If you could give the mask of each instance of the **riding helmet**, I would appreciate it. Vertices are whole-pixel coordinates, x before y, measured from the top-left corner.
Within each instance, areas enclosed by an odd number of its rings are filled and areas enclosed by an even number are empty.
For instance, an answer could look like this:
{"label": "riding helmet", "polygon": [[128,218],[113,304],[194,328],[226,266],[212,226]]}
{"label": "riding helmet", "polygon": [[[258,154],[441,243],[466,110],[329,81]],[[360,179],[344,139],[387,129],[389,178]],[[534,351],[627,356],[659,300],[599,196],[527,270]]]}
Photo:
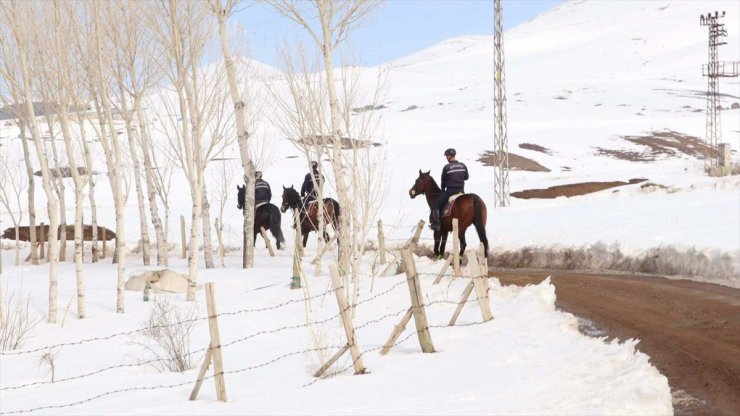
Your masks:
{"label": "riding helmet", "polygon": [[453,148],[449,148],[444,152],[444,156],[456,156],[456,150]]}
{"label": "riding helmet", "polygon": [[262,172],[263,171],[256,171],[255,174],[255,178],[257,179],[261,179],[263,175]]}
{"label": "riding helmet", "polygon": [[313,169],[317,169],[318,167],[318,163],[317,161],[313,161],[311,162],[311,166]]}

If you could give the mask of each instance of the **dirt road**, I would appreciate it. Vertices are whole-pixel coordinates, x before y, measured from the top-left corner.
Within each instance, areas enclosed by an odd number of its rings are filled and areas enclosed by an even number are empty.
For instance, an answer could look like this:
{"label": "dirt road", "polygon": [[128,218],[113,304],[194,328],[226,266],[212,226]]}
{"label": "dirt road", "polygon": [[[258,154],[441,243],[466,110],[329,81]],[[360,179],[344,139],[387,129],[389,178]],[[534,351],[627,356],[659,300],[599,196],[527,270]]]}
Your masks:
{"label": "dirt road", "polygon": [[538,283],[550,274],[556,289],[558,307],[593,322],[596,327],[610,336],[621,339],[636,338],[641,340],[637,348],[651,357],[651,362],[668,378],[674,397],[674,408],[677,415],[740,415],[740,290],[709,284],[652,277],[613,275],[580,274],[567,271],[532,272],[516,271],[491,271],[506,284],[522,284]]}

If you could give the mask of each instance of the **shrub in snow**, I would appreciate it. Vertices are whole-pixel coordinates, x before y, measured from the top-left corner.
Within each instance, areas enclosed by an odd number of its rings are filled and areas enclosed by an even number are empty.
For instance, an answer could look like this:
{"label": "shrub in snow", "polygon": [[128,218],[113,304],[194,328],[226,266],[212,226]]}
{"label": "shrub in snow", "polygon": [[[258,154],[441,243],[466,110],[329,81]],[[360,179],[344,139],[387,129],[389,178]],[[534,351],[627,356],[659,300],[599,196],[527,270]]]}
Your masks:
{"label": "shrub in snow", "polygon": [[0,323],[0,351],[7,351],[21,348],[30,335],[33,328],[39,323],[41,319],[32,319],[29,313],[30,296],[22,297],[13,291],[4,302],[7,307],[4,317]]}
{"label": "shrub in snow", "polygon": [[195,362],[190,351],[191,334],[194,328],[198,313],[197,307],[190,305],[183,307],[179,306],[167,296],[157,296],[152,304],[149,318],[145,325],[149,328],[132,341],[143,347],[145,352],[149,356],[141,360],[150,363],[153,367],[162,372],[169,371],[183,372],[195,367]]}

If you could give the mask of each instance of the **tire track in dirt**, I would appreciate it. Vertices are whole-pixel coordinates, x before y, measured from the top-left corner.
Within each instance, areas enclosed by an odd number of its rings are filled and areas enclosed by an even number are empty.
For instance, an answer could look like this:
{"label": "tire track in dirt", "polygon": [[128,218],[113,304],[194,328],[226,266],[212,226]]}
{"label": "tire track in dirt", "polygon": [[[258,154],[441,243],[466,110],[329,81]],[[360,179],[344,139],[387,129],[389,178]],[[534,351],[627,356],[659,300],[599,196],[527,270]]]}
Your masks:
{"label": "tire track in dirt", "polygon": [[641,276],[591,274],[568,271],[532,271],[498,270],[491,273],[504,283],[521,285],[539,283],[549,275],[556,288],[557,307],[593,322],[610,337],[622,339],[636,338],[641,340],[636,348],[650,356],[650,361],[663,374],[667,376],[673,393],[675,413],[679,415],[740,415],[740,290],[706,283]]}

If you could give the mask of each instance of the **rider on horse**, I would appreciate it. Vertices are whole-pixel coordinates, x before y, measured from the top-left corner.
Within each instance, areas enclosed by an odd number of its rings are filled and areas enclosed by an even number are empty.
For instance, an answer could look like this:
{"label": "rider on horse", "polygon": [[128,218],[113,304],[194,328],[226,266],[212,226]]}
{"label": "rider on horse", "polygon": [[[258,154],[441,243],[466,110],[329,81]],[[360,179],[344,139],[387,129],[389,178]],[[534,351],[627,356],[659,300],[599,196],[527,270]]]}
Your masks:
{"label": "rider on horse", "polygon": [[317,189],[314,188],[314,182],[318,186],[318,190],[323,188],[324,177],[323,177],[318,170],[318,162],[312,160],[311,165],[312,171],[306,174],[304,181],[301,188],[301,197],[304,198],[304,206],[308,206],[309,203],[315,201],[318,197]]}
{"label": "rider on horse", "polygon": [[440,231],[441,223],[442,211],[449,200],[450,196],[460,193],[464,193],[464,182],[469,179],[468,168],[463,164],[455,159],[456,153],[455,149],[451,148],[446,150],[444,154],[447,159],[448,163],[443,169],[441,179],[441,186],[442,192],[438,198],[435,207],[432,211],[432,221],[431,228],[436,231]]}
{"label": "rider on horse", "polygon": [[255,171],[255,206],[259,206],[261,204],[269,203],[271,199],[272,195],[270,186],[262,177],[262,171]]}

